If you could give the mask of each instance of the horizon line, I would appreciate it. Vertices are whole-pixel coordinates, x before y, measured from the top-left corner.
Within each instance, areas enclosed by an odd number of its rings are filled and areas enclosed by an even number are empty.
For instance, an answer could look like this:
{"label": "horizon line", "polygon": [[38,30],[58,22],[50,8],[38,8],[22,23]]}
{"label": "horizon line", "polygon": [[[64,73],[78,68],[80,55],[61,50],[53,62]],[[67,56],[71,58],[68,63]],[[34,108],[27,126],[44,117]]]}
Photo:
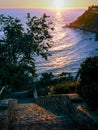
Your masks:
{"label": "horizon line", "polygon": [[41,9],[54,10],[60,10],[73,9],[85,9],[89,7],[68,7],[60,9],[61,8],[50,8],[40,7],[42,8],[36,7],[0,7],[0,9]]}

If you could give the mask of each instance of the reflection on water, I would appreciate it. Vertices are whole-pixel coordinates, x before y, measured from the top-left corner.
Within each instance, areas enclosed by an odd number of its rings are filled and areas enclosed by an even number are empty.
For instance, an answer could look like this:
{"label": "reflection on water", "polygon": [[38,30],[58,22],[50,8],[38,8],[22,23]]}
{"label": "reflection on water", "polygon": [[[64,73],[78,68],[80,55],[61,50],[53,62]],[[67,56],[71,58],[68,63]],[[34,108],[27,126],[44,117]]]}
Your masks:
{"label": "reflection on water", "polygon": [[[69,18],[70,19],[71,17],[72,19],[75,14],[72,17],[71,14],[67,11],[63,12],[57,11],[59,12],[56,12],[54,17],[53,18],[54,27],[55,29],[53,33],[52,32],[54,44],[50,50],[50,52],[52,55],[48,60],[48,61],[41,62],[37,63],[38,66],[37,69],[39,73],[44,72],[51,72],[51,71],[55,73],[67,72],[71,72],[75,73],[79,69],[80,65],[81,62],[87,57],[95,55],[98,55],[98,52],[94,50],[97,48],[98,48],[98,42],[95,41],[95,34],[89,32],[85,32],[81,30],[78,29],[76,30],[63,27],[67,24],[68,20],[70,22]],[[40,69],[41,67],[41,71]],[[39,64],[40,63],[40,66]]]}
{"label": "reflection on water", "polygon": [[64,20],[62,16],[60,11],[56,12],[56,15],[54,21],[55,21],[54,25],[54,29],[55,29],[53,33],[54,35],[53,41],[54,39],[54,41],[58,41],[58,40],[63,38],[65,36],[65,32],[62,31],[62,23],[64,23]]}
{"label": "reflection on water", "polygon": [[[65,44],[63,43],[63,38],[66,37],[67,33],[68,32],[63,31],[63,28],[62,23],[64,23],[64,20],[62,16],[60,11],[58,11],[57,13],[56,11],[55,22],[56,20],[54,28],[55,28],[55,29],[52,35],[53,35],[53,38],[54,44],[53,48],[50,49],[50,51],[56,51],[54,52],[59,51],[61,51],[61,52],[58,52],[58,55],[57,53],[55,57],[54,54],[52,60],[51,58],[51,63],[49,64],[52,64],[54,69],[58,69],[63,67],[67,64],[69,64],[69,62],[68,57],[64,57],[64,55],[62,55],[62,53],[62,49],[63,51],[65,47],[66,48],[70,46],[69,44]],[[61,40],[62,38],[62,41],[59,40]]]}

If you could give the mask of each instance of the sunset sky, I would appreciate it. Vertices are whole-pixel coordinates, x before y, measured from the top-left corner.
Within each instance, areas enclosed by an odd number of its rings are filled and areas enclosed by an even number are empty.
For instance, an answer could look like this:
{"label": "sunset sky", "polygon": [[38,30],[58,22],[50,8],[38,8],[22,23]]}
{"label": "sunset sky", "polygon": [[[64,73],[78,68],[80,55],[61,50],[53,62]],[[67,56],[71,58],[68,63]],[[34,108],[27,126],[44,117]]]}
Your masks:
{"label": "sunset sky", "polygon": [[60,9],[69,8],[84,7],[88,7],[90,5],[96,5],[94,4],[98,5],[98,0],[0,0],[0,8],[45,8],[54,9],[58,8]]}

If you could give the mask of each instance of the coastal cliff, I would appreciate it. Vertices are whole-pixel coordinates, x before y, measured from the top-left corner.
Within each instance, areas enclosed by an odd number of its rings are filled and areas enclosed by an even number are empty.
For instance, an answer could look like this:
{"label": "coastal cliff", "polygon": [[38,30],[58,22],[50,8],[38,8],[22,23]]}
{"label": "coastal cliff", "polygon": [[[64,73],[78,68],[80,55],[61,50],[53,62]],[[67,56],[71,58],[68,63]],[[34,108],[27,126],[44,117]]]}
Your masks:
{"label": "coastal cliff", "polygon": [[78,19],[73,22],[65,26],[72,28],[78,28],[84,30],[93,32],[98,33],[98,6],[91,6],[87,8],[89,9],[85,11],[81,16],[77,18]]}

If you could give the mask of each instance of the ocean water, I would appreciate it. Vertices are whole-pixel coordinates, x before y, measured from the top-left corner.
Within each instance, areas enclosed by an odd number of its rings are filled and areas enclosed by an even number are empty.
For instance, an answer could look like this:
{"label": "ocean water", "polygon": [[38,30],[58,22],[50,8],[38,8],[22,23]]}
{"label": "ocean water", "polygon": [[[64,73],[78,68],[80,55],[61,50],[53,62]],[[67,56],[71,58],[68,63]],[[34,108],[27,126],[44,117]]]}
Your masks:
{"label": "ocean water", "polygon": [[54,30],[52,33],[53,37],[52,39],[54,43],[52,44],[52,48],[48,51],[53,55],[49,57],[48,60],[44,60],[43,58],[36,56],[35,57],[35,61],[37,73],[40,75],[42,73],[49,72],[53,72],[54,74],[58,74],[64,72],[70,72],[75,75],[80,67],[80,65],[87,57],[94,56],[98,55],[98,41],[96,41],[95,37],[97,36],[93,33],[85,31],[78,29],[72,29],[65,27],[65,25],[73,21],[85,11],[85,9],[69,9],[61,11],[48,10],[42,9],[0,9],[0,14],[10,15],[14,17],[19,17],[17,18],[21,19],[22,23],[25,23],[26,21],[26,15],[29,11],[30,12],[32,16],[36,16],[40,17],[45,13],[50,16],[49,20],[53,22]]}

